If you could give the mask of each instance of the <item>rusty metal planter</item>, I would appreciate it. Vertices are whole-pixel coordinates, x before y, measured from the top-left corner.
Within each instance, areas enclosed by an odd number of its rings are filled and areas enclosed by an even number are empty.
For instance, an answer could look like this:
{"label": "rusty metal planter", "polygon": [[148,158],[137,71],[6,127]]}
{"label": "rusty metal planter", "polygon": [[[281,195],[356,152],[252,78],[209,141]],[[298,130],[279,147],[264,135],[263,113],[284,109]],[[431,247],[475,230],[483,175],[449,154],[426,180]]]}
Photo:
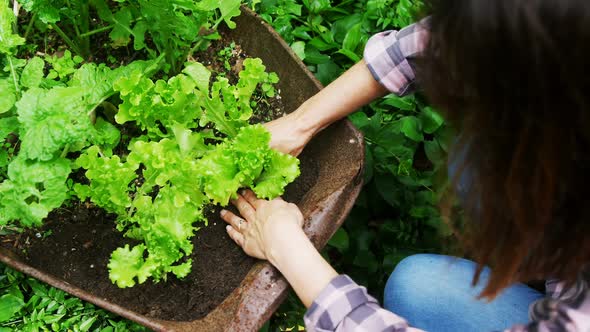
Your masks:
{"label": "rusty metal planter", "polygon": [[[240,285],[221,304],[202,319],[191,321],[167,321],[150,318],[110,302],[106,299],[91,294],[87,290],[81,289],[31,266],[15,252],[0,248],[0,261],[20,271],[80,298],[157,331],[256,331],[272,314],[286,297],[289,285],[276,269],[266,262],[260,262],[254,265]],[[299,205],[306,219],[305,231],[317,248],[322,248],[344,220],[351,208],[361,188],[363,153],[363,141],[361,135],[347,119],[332,125],[311,141],[304,153],[312,158],[320,165],[318,177],[314,185],[305,195]],[[230,31],[230,38],[236,41],[251,56],[261,58],[269,70],[277,72],[281,80],[279,86],[287,111],[291,112],[321,89],[320,84],[274,30],[247,8],[242,8],[243,14],[236,19],[237,29]]]}

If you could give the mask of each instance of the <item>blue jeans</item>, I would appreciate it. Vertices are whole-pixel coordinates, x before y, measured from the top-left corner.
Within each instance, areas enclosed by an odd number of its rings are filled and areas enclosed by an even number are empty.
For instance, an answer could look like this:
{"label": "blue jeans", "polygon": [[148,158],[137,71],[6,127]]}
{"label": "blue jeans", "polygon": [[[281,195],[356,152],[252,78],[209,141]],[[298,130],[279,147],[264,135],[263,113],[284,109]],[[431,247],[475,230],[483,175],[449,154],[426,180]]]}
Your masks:
{"label": "blue jeans", "polygon": [[485,285],[489,274],[489,269],[484,269],[479,282],[475,287],[470,286],[477,265],[472,261],[448,256],[428,254],[420,254],[406,258],[399,263],[390,277],[385,288],[384,303],[385,308],[406,319],[411,326],[432,332],[457,331],[465,332],[474,331],[489,331],[502,330],[516,324],[529,322],[528,308],[531,303],[545,295],[523,284],[516,284],[504,290],[491,302],[476,299]]}

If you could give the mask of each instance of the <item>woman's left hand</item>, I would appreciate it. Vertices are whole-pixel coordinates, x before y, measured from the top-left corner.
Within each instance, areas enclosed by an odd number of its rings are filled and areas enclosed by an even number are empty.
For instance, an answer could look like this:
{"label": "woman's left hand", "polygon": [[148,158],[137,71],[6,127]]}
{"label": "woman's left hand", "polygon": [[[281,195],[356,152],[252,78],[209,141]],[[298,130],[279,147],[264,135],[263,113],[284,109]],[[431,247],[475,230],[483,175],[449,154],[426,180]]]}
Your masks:
{"label": "woman's left hand", "polygon": [[274,264],[273,253],[277,251],[278,247],[288,241],[294,230],[302,233],[303,217],[298,207],[294,204],[286,202],[279,198],[270,201],[258,199],[251,190],[245,190],[231,203],[237,207],[241,217],[229,211],[225,210],[221,210],[221,217],[229,224],[226,229],[230,237],[249,255],[261,259],[266,259]]}

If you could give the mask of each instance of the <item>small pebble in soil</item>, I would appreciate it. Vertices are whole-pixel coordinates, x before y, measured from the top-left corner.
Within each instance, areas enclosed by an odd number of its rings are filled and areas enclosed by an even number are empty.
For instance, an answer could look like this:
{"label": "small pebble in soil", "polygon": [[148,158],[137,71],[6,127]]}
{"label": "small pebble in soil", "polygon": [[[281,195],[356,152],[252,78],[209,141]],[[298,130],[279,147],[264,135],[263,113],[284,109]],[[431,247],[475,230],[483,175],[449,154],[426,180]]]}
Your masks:
{"label": "small pebble in soil", "polygon": [[351,139],[350,138],[349,143],[352,144],[356,143],[356,140],[355,139]]}
{"label": "small pebble in soil", "polygon": [[35,235],[37,238],[41,238],[42,234],[41,236],[41,233],[37,232],[39,233],[36,233]]}
{"label": "small pebble in soil", "polygon": [[94,268],[95,267],[93,263],[92,265],[91,263],[90,268]]}

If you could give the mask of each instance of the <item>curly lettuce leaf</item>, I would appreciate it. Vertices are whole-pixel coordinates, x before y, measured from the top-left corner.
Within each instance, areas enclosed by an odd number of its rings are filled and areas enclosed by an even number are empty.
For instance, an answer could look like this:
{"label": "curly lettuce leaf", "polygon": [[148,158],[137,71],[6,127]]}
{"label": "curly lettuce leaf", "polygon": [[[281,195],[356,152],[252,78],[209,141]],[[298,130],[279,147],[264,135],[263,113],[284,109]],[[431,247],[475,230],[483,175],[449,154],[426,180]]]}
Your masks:
{"label": "curly lettuce leaf", "polygon": [[231,197],[242,187],[252,187],[256,193],[265,198],[274,198],[282,194],[285,186],[295,180],[299,173],[299,162],[297,158],[274,151],[269,147],[270,135],[262,125],[253,125],[241,129],[235,138],[217,146],[213,150],[198,161],[198,168],[203,179],[204,191],[213,202],[223,205],[227,205]]}
{"label": "curly lettuce leaf", "polygon": [[130,162],[123,163],[118,155],[110,157],[101,156],[101,152],[99,146],[92,146],[77,158],[74,165],[77,168],[81,167],[86,169],[85,175],[90,181],[90,185],[75,184],[73,188],[78,197],[82,200],[89,198],[92,202],[110,212],[120,215],[126,215],[128,209],[132,203],[130,196],[130,183],[137,178],[136,171],[139,167],[139,164]]}
{"label": "curly lettuce leaf", "polygon": [[[154,82],[145,76],[142,71],[134,71],[127,76],[122,77],[114,83],[115,90],[119,92],[123,101],[115,118],[117,123],[122,124],[127,122],[134,121],[152,137],[168,137],[177,123],[189,128],[195,127],[195,119],[199,117],[198,101],[196,96],[192,93],[196,84],[191,78],[182,74],[172,77],[168,81],[160,80]],[[159,125],[160,124],[167,130],[163,131]]]}
{"label": "curly lettuce leaf", "polygon": [[252,189],[259,198],[271,199],[282,195],[287,184],[291,183],[300,175],[299,164],[299,160],[291,155],[283,154],[274,150],[270,150],[267,162],[265,166],[265,170],[260,177],[256,179],[255,184]]}
{"label": "curly lettuce leaf", "polygon": [[68,188],[66,184],[67,178],[71,171],[69,160],[61,158],[42,162],[34,162],[18,157],[12,161],[8,167],[8,179],[0,183],[0,226],[12,221],[19,221],[21,225],[25,227],[40,226],[44,218],[54,209],[60,206],[68,197]]}
{"label": "curly lettuce leaf", "polygon": [[109,277],[113,283],[116,283],[118,287],[123,288],[135,286],[135,280],[137,277],[138,283],[144,283],[156,268],[152,262],[144,260],[145,245],[141,244],[129,249],[129,245],[125,245],[125,247],[116,249],[111,255],[111,258],[108,265],[109,273]]}

